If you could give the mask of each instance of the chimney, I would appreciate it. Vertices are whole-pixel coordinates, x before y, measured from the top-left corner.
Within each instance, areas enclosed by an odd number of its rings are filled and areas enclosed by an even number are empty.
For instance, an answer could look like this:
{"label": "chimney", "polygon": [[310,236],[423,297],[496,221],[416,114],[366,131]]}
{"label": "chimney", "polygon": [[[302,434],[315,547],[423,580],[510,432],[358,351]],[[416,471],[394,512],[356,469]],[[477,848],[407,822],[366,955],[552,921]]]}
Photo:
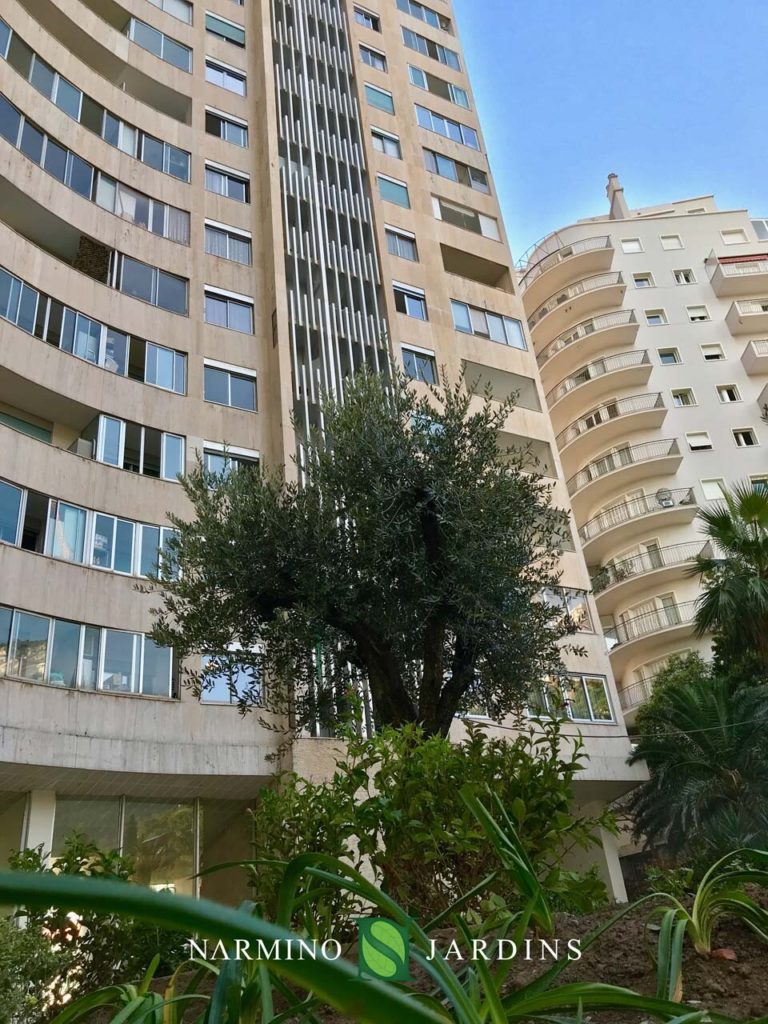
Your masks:
{"label": "chimney", "polygon": [[630,215],[630,210],[624,196],[624,190],[619,180],[618,175],[614,173],[609,173],[606,191],[610,204],[609,219],[627,219]]}

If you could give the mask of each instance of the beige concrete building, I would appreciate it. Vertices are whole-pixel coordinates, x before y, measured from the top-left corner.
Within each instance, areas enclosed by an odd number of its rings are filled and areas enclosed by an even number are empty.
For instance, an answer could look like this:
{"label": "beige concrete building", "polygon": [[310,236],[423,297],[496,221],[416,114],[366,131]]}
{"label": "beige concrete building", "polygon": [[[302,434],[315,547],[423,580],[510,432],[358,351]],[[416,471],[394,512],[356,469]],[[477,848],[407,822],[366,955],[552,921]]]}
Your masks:
{"label": "beige concrete building", "polygon": [[[316,422],[321,387],[343,394],[346,376],[365,365],[382,370],[393,356],[417,383],[434,380],[439,366],[520,395],[503,443],[531,448],[566,508],[567,489],[516,284],[451,7],[445,0],[371,0],[363,6],[340,0],[6,0],[0,23],[0,788],[0,856],[23,842],[57,852],[72,828],[138,858],[144,880],[189,891],[192,870],[247,851],[247,807],[274,770],[275,735],[238,716],[223,685],[200,703],[180,685],[173,653],[149,642],[151,600],[134,588],[162,555],[168,512],[189,512],[176,477],[201,458],[215,471],[240,463],[289,464],[307,426]],[[584,805],[618,796],[641,776],[626,767],[628,741],[582,554],[576,537],[563,556],[562,590],[546,596],[578,620],[587,656],[569,661],[571,732],[584,731],[592,758],[578,785]],[[328,741],[306,739],[295,748],[294,767],[315,775],[328,763]],[[174,863],[159,855],[154,837],[176,834]],[[609,850],[601,869],[620,892],[615,856]],[[206,895],[233,895],[216,875],[202,885]]]}
{"label": "beige concrete building", "polygon": [[629,722],[650,691],[653,675],[674,652],[709,651],[710,640],[696,638],[691,624],[700,582],[687,574],[692,559],[705,548],[696,514],[701,506],[722,496],[724,486],[747,480],[763,487],[768,479],[768,427],[763,419],[768,393],[768,224],[741,210],[719,211],[712,196],[701,196],[652,207],[630,209],[617,176],[608,179],[609,214],[569,225],[540,241],[521,264],[523,299],[560,455],[623,708]]}

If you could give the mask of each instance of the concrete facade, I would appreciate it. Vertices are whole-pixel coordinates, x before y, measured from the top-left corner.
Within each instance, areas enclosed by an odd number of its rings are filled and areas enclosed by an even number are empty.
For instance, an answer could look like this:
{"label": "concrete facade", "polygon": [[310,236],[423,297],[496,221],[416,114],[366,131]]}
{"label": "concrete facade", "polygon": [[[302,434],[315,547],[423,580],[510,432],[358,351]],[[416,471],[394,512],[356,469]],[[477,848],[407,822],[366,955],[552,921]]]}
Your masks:
{"label": "concrete facade", "polygon": [[[7,0],[0,25],[0,668],[0,855],[26,841],[58,851],[67,827],[79,826],[99,841],[144,857],[143,836],[164,827],[184,831],[189,851],[172,869],[143,861],[147,881],[185,888],[190,870],[247,848],[246,808],[275,770],[276,736],[220,699],[199,702],[178,682],[178,665],[143,637],[152,624],[151,600],[134,589],[162,543],[167,514],[190,511],[174,475],[203,459],[218,466],[225,444],[231,457],[300,472],[301,430],[315,423],[321,387],[343,394],[345,378],[363,365],[383,370],[392,357],[423,382],[441,368],[522,395],[502,440],[507,446],[533,445],[564,509],[570,501],[485,152],[450,3],[380,0],[360,6],[345,0],[212,0],[204,7],[181,0]],[[552,595],[581,620],[585,658],[573,658],[572,733],[584,732],[592,760],[580,783],[584,804],[619,796],[642,776],[626,766],[629,744],[580,545],[576,536],[562,561],[564,594]],[[292,763],[308,777],[328,772],[327,743],[301,740]],[[223,896],[227,887],[210,880],[202,891]]]}
{"label": "concrete facade", "polygon": [[768,480],[767,427],[763,417],[768,379],[768,313],[768,229],[745,210],[718,210],[713,196],[702,196],[653,207],[630,209],[618,177],[610,175],[607,190],[610,212],[605,216],[579,221],[545,237],[520,264],[520,285],[558,445],[624,712],[629,722],[651,691],[653,675],[673,653],[710,651],[710,640],[696,638],[691,627],[699,581],[686,575],[692,558],[705,548],[696,513],[731,484],[750,480],[758,487]]}

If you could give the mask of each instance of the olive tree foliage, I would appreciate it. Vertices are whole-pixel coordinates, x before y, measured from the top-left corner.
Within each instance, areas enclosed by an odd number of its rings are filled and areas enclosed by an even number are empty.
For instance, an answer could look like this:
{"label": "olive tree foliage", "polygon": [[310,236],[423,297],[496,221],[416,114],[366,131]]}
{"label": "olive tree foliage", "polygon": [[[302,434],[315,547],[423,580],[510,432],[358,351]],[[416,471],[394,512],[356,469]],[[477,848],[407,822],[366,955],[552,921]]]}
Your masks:
{"label": "olive tree foliage", "polygon": [[294,730],[319,722],[334,729],[360,712],[359,694],[368,687],[376,726],[418,723],[426,734],[447,734],[456,713],[479,704],[496,720],[522,707],[530,687],[547,675],[562,674],[561,642],[576,626],[541,594],[558,583],[557,559],[568,524],[563,512],[553,507],[551,491],[528,452],[501,450],[497,436],[513,412],[513,401],[474,400],[463,382],[418,397],[405,379],[386,380],[363,373],[350,381],[342,403],[326,398],[322,408],[323,432],[309,438],[304,481],[287,483],[284,471],[240,469],[215,478],[200,466],[182,482],[195,510],[193,520],[172,519],[179,536],[171,543],[175,580],[168,569],[150,586],[161,595],[153,636],[157,643],[172,645],[181,658],[211,656],[213,660],[187,680],[199,695],[232,657],[249,668],[251,684],[243,689],[231,681],[232,694],[244,712],[256,706],[265,725],[286,719]]}

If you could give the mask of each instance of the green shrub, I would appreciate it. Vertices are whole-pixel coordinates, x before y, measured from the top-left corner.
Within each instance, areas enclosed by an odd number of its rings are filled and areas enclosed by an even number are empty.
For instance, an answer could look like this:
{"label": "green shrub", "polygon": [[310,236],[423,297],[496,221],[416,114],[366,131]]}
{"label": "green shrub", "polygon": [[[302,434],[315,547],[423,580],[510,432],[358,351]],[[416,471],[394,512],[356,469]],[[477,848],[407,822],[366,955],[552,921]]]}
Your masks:
{"label": "green shrub", "polygon": [[40,931],[28,928],[21,928],[7,917],[0,917],[0,1024],[38,1024],[46,1019],[54,998],[51,986],[53,979],[65,975],[69,964],[69,952],[65,949],[56,950]]}
{"label": "green shrub", "polygon": [[651,866],[646,870],[646,879],[649,891],[651,892],[673,896],[677,899],[682,899],[691,893],[694,885],[694,869],[687,867],[663,868]]}
{"label": "green shrub", "polygon": [[[417,726],[385,730],[368,739],[352,738],[329,783],[308,783],[291,774],[282,776],[277,786],[264,791],[254,814],[254,859],[273,862],[254,867],[255,900],[269,913],[273,912],[283,863],[305,852],[319,852],[342,858],[357,867],[363,864],[384,891],[413,914],[429,919],[478,886],[476,909],[491,895],[481,884],[495,866],[492,850],[477,821],[459,794],[464,783],[493,790],[518,828],[523,846],[551,892],[574,892],[576,876],[558,866],[572,847],[590,848],[598,825],[613,827],[607,814],[598,820],[575,813],[572,780],[583,764],[580,743],[565,749],[558,721],[548,721],[513,740],[489,739],[477,725],[470,725],[466,739],[458,744],[438,736],[425,738]],[[595,899],[582,900],[583,910],[605,901],[605,887],[594,877],[585,888]],[[336,895],[324,908],[330,915],[349,914],[354,909]],[[509,888],[492,890],[506,903],[516,898]]]}

